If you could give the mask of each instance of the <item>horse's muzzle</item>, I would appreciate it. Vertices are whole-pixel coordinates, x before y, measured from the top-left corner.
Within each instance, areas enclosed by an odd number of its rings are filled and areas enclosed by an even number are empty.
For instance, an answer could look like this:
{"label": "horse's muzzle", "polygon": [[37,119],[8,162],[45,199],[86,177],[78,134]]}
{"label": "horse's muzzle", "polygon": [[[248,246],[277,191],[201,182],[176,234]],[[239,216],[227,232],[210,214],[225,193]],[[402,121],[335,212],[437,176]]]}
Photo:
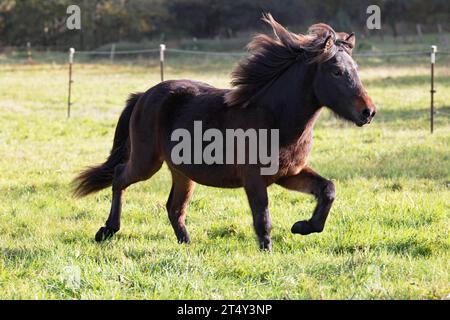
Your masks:
{"label": "horse's muzzle", "polygon": [[366,124],[370,124],[374,117],[377,111],[375,107],[376,106],[368,106],[364,108],[361,113],[360,118],[356,123],[360,127]]}

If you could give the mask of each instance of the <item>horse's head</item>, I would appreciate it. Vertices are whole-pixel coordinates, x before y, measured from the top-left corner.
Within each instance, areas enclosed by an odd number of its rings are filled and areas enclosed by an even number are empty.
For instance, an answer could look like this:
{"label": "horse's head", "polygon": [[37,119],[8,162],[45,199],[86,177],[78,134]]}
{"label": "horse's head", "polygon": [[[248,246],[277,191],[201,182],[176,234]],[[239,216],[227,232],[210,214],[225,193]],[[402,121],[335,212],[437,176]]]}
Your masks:
{"label": "horse's head", "polygon": [[357,64],[352,57],[352,51],[355,45],[355,34],[334,33],[326,37],[323,44],[323,51],[329,50],[333,52],[330,58],[324,62],[318,63],[317,70],[314,80],[314,92],[320,104],[328,107],[338,115],[353,122],[358,126],[362,126],[371,122],[377,111],[371,99],[364,88],[359,77]]}
{"label": "horse's head", "polygon": [[[262,19],[273,28],[275,39],[263,34],[256,36],[248,46],[254,53],[241,62],[234,72],[232,84],[235,88],[225,95],[225,100],[229,106],[236,106],[245,107],[264,97],[268,100],[267,95],[273,83],[289,70],[305,70],[300,68],[290,68],[299,64],[311,66],[314,72],[308,72],[308,79],[304,73],[300,74],[290,73],[290,77],[297,77],[308,84],[312,84],[312,94],[320,106],[326,106],[342,117],[353,122],[359,126],[370,123],[376,112],[376,109],[360,81],[356,64],[352,57],[352,51],[355,45],[355,34],[337,33],[329,26],[322,23],[311,26],[307,35],[295,34],[289,31],[267,14]],[[295,85],[299,81],[283,79],[283,88],[290,88],[298,94],[299,90]],[[273,95],[279,96],[281,92],[274,92]]]}

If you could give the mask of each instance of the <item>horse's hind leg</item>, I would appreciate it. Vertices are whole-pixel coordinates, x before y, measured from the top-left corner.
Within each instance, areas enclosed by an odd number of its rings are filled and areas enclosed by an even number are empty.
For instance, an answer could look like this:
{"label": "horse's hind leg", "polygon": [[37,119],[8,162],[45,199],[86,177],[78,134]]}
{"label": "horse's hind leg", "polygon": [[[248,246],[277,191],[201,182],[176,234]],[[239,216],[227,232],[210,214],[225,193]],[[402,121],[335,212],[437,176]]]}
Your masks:
{"label": "horse's hind leg", "polygon": [[120,230],[120,222],[122,203],[122,198],[124,190],[129,186],[134,183],[148,179],[156,173],[162,167],[162,161],[155,157],[137,157],[136,154],[131,156],[129,161],[125,164],[118,165],[115,169],[115,172],[112,187],[112,201],[110,213],[104,227],[100,228],[95,237],[96,242],[100,242],[110,238]]}
{"label": "horse's hind leg", "polygon": [[289,177],[282,178],[276,183],[288,189],[310,194],[314,195],[318,201],[312,216],[310,220],[296,222],[292,227],[292,233],[307,235],[311,233],[319,232],[323,231],[327,217],[335,197],[335,186],[332,182],[322,177],[311,169],[307,167],[301,171],[298,175]]}
{"label": "horse's hind leg", "polygon": [[186,209],[188,201],[191,197],[193,193],[195,187],[195,183],[188,178],[172,170],[172,178],[173,182],[168,201],[166,206],[168,213],[169,219],[177,237],[178,243],[189,243],[190,239],[185,225]]}

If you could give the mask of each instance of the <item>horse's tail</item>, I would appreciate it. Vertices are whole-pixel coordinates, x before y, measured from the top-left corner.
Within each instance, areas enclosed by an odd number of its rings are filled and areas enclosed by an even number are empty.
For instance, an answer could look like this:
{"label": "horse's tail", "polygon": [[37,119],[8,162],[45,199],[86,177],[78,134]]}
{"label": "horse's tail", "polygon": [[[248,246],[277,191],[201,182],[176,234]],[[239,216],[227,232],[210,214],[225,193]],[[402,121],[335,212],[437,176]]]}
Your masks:
{"label": "horse's tail", "polygon": [[112,185],[115,167],[118,165],[126,162],[129,155],[128,145],[129,133],[129,124],[133,109],[139,99],[142,95],[142,93],[137,93],[135,94],[131,94],[123,111],[119,119],[115,132],[114,140],[112,149],[108,158],[103,164],[89,167],[78,175],[74,180],[73,183],[75,185],[74,196],[80,198],[99,191]]}

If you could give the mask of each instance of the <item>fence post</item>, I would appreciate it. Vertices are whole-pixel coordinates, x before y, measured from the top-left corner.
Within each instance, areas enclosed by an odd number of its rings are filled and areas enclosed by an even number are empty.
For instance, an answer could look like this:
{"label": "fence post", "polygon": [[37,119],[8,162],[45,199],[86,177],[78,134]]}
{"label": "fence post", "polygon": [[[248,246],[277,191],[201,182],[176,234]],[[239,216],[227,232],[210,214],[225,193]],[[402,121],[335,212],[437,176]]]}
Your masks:
{"label": "fence post", "polygon": [[420,24],[416,24],[416,28],[418,37],[420,37],[420,39],[423,35],[422,28]]}
{"label": "fence post", "polygon": [[164,44],[160,44],[160,66],[161,78],[161,82],[165,81],[164,80],[164,53],[166,49],[166,45]]}
{"label": "fence post", "polygon": [[29,42],[27,42],[27,57],[28,63],[31,63],[32,61],[31,43]]}
{"label": "fence post", "polygon": [[430,130],[431,134],[433,133],[434,129],[434,93],[436,93],[436,91],[434,88],[434,69],[436,58],[436,56],[437,46],[433,45],[432,47],[431,45],[431,88],[430,93],[431,93],[430,114]]}
{"label": "fence post", "polygon": [[72,102],[71,103],[72,84],[73,83],[72,76],[72,69],[73,61],[75,50],[74,48],[70,48],[69,51],[69,75],[68,94],[68,99],[67,114],[67,118],[70,118],[71,112],[71,108]]}
{"label": "fence post", "polygon": [[110,57],[110,61],[112,65],[114,62],[115,51],[116,49],[116,44],[112,44],[111,48]]}

